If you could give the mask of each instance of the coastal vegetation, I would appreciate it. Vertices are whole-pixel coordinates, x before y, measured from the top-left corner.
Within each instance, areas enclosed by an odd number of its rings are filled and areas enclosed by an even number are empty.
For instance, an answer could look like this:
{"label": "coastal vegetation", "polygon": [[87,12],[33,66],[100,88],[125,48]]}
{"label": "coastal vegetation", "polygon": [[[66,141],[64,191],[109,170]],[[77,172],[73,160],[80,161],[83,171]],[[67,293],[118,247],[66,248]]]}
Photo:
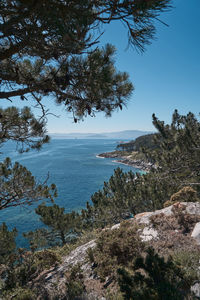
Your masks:
{"label": "coastal vegetation", "polygon": [[117,162],[129,165],[139,169],[141,169],[145,171],[149,171],[152,167],[152,162],[149,157],[148,160],[144,152],[145,149],[148,149],[148,151],[153,151],[153,150],[158,148],[160,144],[160,140],[156,140],[157,133],[153,133],[155,134],[148,134],[140,136],[135,139],[128,142],[121,142],[116,146],[116,150],[115,150],[111,152],[103,153],[99,154],[100,157],[109,158],[116,158]]}
{"label": "coastal vegetation", "polygon": [[126,143],[122,143],[118,144],[116,148],[121,151],[130,153],[131,152],[139,151],[143,148],[147,148],[150,150],[152,150],[158,147],[159,147],[159,143],[156,143],[156,134],[146,134],[148,135],[143,135],[139,137],[132,141]]}
{"label": "coastal vegetation", "polygon": [[[44,144],[49,142],[49,138],[46,132],[46,126],[48,114],[53,114],[45,107],[45,102],[51,96],[55,103],[63,106],[67,111],[71,113],[75,123],[88,115],[93,116],[98,112],[104,112],[106,116],[110,116],[115,109],[122,109],[130,97],[134,88],[126,72],[120,72],[116,70],[114,58],[115,50],[113,45],[108,44],[101,48],[97,45],[101,36],[104,32],[103,25],[120,20],[126,26],[129,43],[140,51],[144,51],[146,45],[150,44],[155,35],[155,26],[154,21],[158,19],[159,14],[171,8],[171,0],[137,1],[133,5],[131,1],[119,2],[95,1],[78,1],[65,2],[58,0],[45,1],[3,0],[0,5],[0,32],[0,79],[1,87],[0,98],[10,102],[20,99],[22,106],[25,101],[33,101],[35,107],[40,109],[41,115],[37,119],[26,104],[22,110],[14,106],[0,109],[0,122],[1,126],[0,139],[1,145],[10,140],[15,141],[21,153],[34,149],[39,149]],[[29,204],[33,201],[56,196],[55,186],[47,186],[46,181],[38,185],[31,173],[19,164],[13,165],[11,161],[7,160],[0,163],[0,169],[2,197],[0,199],[0,209],[23,204]],[[25,179],[19,184],[16,176]]]}
{"label": "coastal vegetation", "polygon": [[[31,172],[17,162],[13,164],[9,158],[0,163],[0,211],[11,209],[15,206],[30,205],[34,202],[45,199],[51,200],[48,204],[40,204],[35,211],[40,217],[45,227],[23,234],[29,242],[29,249],[18,248],[16,244],[17,229],[8,228],[5,223],[0,225],[0,298],[22,300],[47,299],[91,299],[87,294],[88,287],[86,278],[87,270],[92,270],[92,283],[99,286],[99,295],[111,299],[197,299],[191,288],[199,279],[199,246],[191,236],[193,228],[199,221],[199,215],[187,213],[187,205],[178,202],[200,202],[199,178],[200,121],[190,112],[186,115],[181,115],[175,109],[171,124],[167,125],[153,114],[153,123],[157,132],[151,135],[139,138],[133,142],[119,145],[118,150],[126,151],[133,158],[145,159],[150,165],[148,172],[143,174],[124,173],[120,168],[116,169],[109,181],[104,183],[103,189],[94,193],[82,211],[66,213],[63,208],[54,203],[57,193],[56,185],[47,185],[48,176],[42,184],[37,183]],[[10,140],[17,143],[18,150],[22,153],[31,150],[38,150],[50,140],[46,132],[46,119],[49,113],[43,102],[50,96],[72,114],[75,123],[88,115],[93,116],[102,110],[109,117],[115,109],[123,109],[134,88],[126,72],[117,72],[114,62],[115,49],[111,44],[101,48],[96,45],[103,33],[102,25],[119,20],[127,27],[129,43],[142,52],[155,36],[154,20],[157,20],[160,13],[170,8],[171,0],[134,1],[64,1],[54,0],[46,1],[2,0],[0,6],[0,60],[1,99],[11,101],[18,97],[23,101],[32,99],[41,110],[41,115],[37,120],[28,106],[21,109],[14,107],[0,109],[0,145]],[[162,239],[152,241],[151,245],[142,236],[145,225],[134,221],[138,213],[159,210],[172,204],[170,214],[151,215],[152,227],[147,229],[155,234],[163,232]],[[81,257],[63,274],[63,265],[68,263],[62,258],[87,243],[93,247],[87,247],[87,268],[83,269],[81,263]],[[54,296],[46,293],[46,279],[53,277],[54,272],[62,274],[62,280],[53,282]]]}
{"label": "coastal vegetation", "polygon": [[[134,216],[145,211],[154,211],[181,201],[186,202],[199,202],[200,198],[198,165],[199,161],[199,135],[200,123],[192,113],[184,116],[175,111],[170,125],[166,125],[153,116],[154,123],[158,131],[156,138],[160,146],[153,149],[143,148],[143,154],[158,166],[145,174],[124,173],[120,168],[116,169],[109,181],[104,183],[104,188],[91,196],[91,201],[81,213],[65,213],[64,209],[55,204],[51,206],[39,205],[36,212],[47,227],[25,234],[30,244],[30,251],[23,249],[17,249],[15,244],[16,230],[9,231],[5,224],[1,225],[0,232],[1,242],[6,246],[1,251],[1,260],[4,266],[3,274],[7,274],[3,284],[4,298],[20,289],[25,289],[25,293],[35,293],[31,290],[28,292],[29,283],[45,269],[60,263],[62,255],[69,253],[79,245],[96,238],[96,248],[87,251],[90,263],[94,265],[94,271],[98,279],[111,289],[109,299],[142,299],[151,293],[153,299],[160,299],[162,292],[166,294],[166,299],[194,299],[190,291],[190,287],[199,277],[195,259],[192,263],[192,271],[185,267],[188,262],[190,251],[187,247],[182,249],[188,259],[182,260],[176,250],[179,242],[175,239],[173,247],[165,241],[164,244],[154,245],[154,250],[149,250],[147,244],[142,241],[138,234],[142,227],[130,224],[128,220],[132,220]],[[157,230],[171,230],[171,228],[178,228],[187,235],[199,220],[197,216],[192,217],[186,214],[183,209],[176,207],[174,211],[175,221],[165,220],[162,216],[162,221],[158,218],[152,218],[152,222]],[[73,269],[68,275],[68,287],[74,298],[85,293],[84,272],[79,269]],[[152,275],[154,271],[148,267],[151,262],[162,279],[159,286],[156,285],[157,279]],[[122,222],[120,228],[110,231],[108,227]],[[137,272],[143,268],[146,275]],[[183,137],[187,142],[183,148]],[[198,256],[198,250],[193,254]],[[169,286],[166,293],[165,286]],[[169,259],[164,260],[163,255]],[[72,283],[74,277],[76,284]],[[45,246],[46,250],[42,250]]]}

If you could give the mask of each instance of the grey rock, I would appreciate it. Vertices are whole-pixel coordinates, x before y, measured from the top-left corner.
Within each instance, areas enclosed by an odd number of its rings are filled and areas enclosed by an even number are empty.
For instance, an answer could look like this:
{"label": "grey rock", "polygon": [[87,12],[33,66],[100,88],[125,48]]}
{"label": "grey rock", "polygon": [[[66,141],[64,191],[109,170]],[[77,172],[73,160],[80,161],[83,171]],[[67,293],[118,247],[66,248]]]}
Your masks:
{"label": "grey rock", "polygon": [[150,227],[145,227],[142,232],[142,234],[140,234],[141,240],[144,242],[149,241],[153,239],[157,239],[158,237],[158,232],[154,229]]}
{"label": "grey rock", "polygon": [[65,274],[70,268],[78,263],[81,264],[82,262],[82,268],[85,270],[83,271],[87,270],[88,263],[84,263],[87,256],[87,250],[90,248],[94,248],[96,245],[95,239],[91,241],[78,247],[74,250],[68,255],[64,257],[63,256],[63,261],[61,265],[53,268],[49,270],[45,273],[38,277],[36,281],[31,284],[33,287],[39,285],[41,288],[41,297],[38,297],[38,300],[42,300],[46,297],[50,300],[51,300],[55,299],[59,294],[59,299],[62,300],[66,299],[65,297],[66,283],[67,279],[65,275]]}
{"label": "grey rock", "polygon": [[200,202],[181,202],[184,203],[186,205],[186,209],[187,213],[191,214],[200,215]]}
{"label": "grey rock", "polygon": [[196,223],[196,224],[193,230],[191,235],[196,241],[199,246],[200,244],[200,222]]}
{"label": "grey rock", "polygon": [[[38,286],[41,291],[41,298],[37,298],[41,300],[47,296],[47,299],[53,300],[58,296],[60,300],[65,299],[66,291],[66,278],[65,273],[69,271],[70,267],[76,265],[77,263],[81,264],[81,267],[87,280],[95,280],[91,264],[86,260],[87,256],[87,249],[96,247],[96,242],[97,241],[93,240],[83,245],[78,247],[69,254],[62,258],[62,263],[58,266],[53,267],[49,270],[44,271],[44,273],[39,275],[37,279],[31,284],[33,288]],[[146,212],[135,215],[134,218],[128,221],[133,224],[136,223],[143,226],[138,231],[143,242],[144,241],[158,240],[162,238],[160,231],[155,229],[151,223],[151,217],[157,215],[162,214],[165,216],[169,216],[173,215],[173,208],[179,207],[183,207],[188,214],[200,216],[200,202],[191,203],[193,202],[178,202],[178,203],[154,212]],[[200,222],[195,225],[191,236],[196,240],[198,245],[200,245]],[[200,283],[195,283],[191,288],[195,295],[200,298]],[[88,299],[92,299],[105,300],[105,298],[101,296],[99,297],[95,290],[92,294],[87,294]],[[120,224],[116,224],[110,228],[114,230],[120,227]],[[176,228],[173,232],[178,232]]]}
{"label": "grey rock", "polygon": [[151,216],[159,215],[160,214],[164,214],[165,216],[169,216],[173,214],[173,212],[172,208],[176,206],[182,207],[180,206],[182,206],[186,208],[186,212],[189,214],[191,214],[200,215],[200,203],[198,202],[182,202],[178,203],[175,203],[175,204],[168,207],[164,208],[160,210],[156,210],[155,212],[146,212],[138,214],[134,217],[136,221],[140,224],[149,224]]}
{"label": "grey rock", "polygon": [[200,282],[196,282],[191,288],[191,290],[198,299],[200,299]]}

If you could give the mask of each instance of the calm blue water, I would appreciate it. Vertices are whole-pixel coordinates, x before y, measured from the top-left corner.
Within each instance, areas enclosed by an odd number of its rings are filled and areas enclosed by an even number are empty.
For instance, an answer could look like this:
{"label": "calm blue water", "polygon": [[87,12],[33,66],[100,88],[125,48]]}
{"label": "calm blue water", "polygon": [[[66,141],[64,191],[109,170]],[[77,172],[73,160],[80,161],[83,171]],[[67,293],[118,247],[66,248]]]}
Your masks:
{"label": "calm blue water", "polygon": [[[2,150],[1,161],[5,156],[10,156],[13,161],[17,161],[26,166],[39,181],[43,181],[49,172],[50,175],[48,183],[56,183],[58,190],[58,196],[55,203],[65,208],[66,212],[73,210],[79,210],[84,207],[86,202],[90,200],[90,196],[95,192],[102,188],[104,181],[108,181],[114,170],[119,166],[125,171],[137,171],[134,168],[117,163],[110,159],[97,158],[96,156],[100,153],[114,150],[117,144],[117,140],[109,140],[75,139],[71,140],[67,139],[52,139],[50,144],[44,145],[41,151],[32,151],[22,154],[17,153],[14,146],[9,142]],[[10,208],[0,211],[0,222],[6,222],[9,228],[17,227],[19,234],[17,242],[20,247],[24,246],[25,242],[21,235],[22,232],[26,232],[41,227],[41,223],[38,217],[34,212],[34,208],[38,206],[38,203],[28,207],[16,207]]]}

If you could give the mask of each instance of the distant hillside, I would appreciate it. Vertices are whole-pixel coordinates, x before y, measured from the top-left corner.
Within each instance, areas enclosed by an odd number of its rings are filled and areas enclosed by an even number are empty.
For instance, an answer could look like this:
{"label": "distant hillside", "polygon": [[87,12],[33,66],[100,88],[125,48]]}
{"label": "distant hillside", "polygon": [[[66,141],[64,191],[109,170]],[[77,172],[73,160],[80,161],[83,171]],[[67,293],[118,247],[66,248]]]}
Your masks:
{"label": "distant hillside", "polygon": [[118,150],[129,151],[140,151],[142,147],[143,148],[154,149],[159,147],[159,145],[155,140],[156,133],[152,133],[154,134],[149,134],[137,137],[136,139],[131,141],[127,143],[120,143],[117,147]]}
{"label": "distant hillside", "polygon": [[140,136],[152,133],[153,132],[148,131],[132,130],[126,130],[124,131],[114,132],[94,133],[62,133],[64,134],[56,133],[50,133],[50,136],[54,139],[114,139],[131,140],[135,139]]}

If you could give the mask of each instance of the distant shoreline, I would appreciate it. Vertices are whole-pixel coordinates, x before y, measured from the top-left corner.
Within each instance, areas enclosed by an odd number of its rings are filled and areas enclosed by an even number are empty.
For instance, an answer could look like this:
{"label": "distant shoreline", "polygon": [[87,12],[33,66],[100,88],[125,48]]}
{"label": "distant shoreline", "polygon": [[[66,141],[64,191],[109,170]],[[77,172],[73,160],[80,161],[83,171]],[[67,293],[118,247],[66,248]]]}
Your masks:
{"label": "distant shoreline", "polygon": [[50,137],[53,139],[105,139],[124,140],[132,140],[137,138],[137,137],[153,133],[152,131],[132,130],[126,130],[122,131],[106,132],[97,133],[93,132],[83,133],[79,132],[65,133],[49,133]]}
{"label": "distant shoreline", "polygon": [[152,164],[139,159],[135,160],[128,158],[130,157],[125,156],[121,156],[120,157],[119,152],[114,151],[112,152],[107,152],[99,154],[95,157],[102,158],[116,158],[118,159],[113,161],[119,163],[126,165],[136,168],[143,171],[148,172],[151,170],[152,166]]}

